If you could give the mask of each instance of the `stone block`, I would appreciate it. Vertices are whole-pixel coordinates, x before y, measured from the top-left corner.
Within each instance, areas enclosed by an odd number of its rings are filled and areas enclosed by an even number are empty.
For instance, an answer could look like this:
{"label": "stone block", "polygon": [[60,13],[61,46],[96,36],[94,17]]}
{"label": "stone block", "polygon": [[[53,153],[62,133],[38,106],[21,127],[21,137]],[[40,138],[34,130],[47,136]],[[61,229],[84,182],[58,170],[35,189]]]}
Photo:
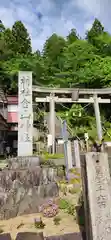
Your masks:
{"label": "stone block", "polygon": [[19,215],[37,212],[40,204],[45,201],[46,198],[54,197],[58,196],[59,192],[59,190],[58,185],[57,185],[55,180],[57,172],[57,170],[55,173],[55,169],[46,167],[42,169],[39,165],[34,168],[19,169],[3,170],[0,174],[0,218],[1,220],[10,218],[15,217]]}
{"label": "stone block", "polygon": [[12,236],[8,233],[2,233],[4,234],[0,234],[0,240],[12,240],[11,237]]}
{"label": "stone block", "polygon": [[28,156],[24,157],[20,157],[12,158],[8,159],[8,168],[11,169],[19,169],[23,168],[21,169],[28,168],[38,166],[40,165],[41,157],[39,156]]}
{"label": "stone block", "polygon": [[16,240],[44,240],[43,233],[42,232],[40,233],[26,232],[21,232],[17,234]]}
{"label": "stone block", "polygon": [[68,233],[63,235],[57,236],[51,236],[44,238],[47,240],[83,240],[81,238],[81,234],[79,233]]}

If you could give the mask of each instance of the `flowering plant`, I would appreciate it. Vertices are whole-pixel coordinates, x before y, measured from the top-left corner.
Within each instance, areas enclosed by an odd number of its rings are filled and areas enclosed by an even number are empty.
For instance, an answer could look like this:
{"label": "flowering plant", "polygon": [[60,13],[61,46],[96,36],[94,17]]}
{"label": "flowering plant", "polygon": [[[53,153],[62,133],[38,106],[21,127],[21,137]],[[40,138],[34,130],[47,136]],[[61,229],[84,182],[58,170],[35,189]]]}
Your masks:
{"label": "flowering plant", "polygon": [[39,212],[42,212],[44,217],[49,217],[47,218],[52,217],[53,217],[57,215],[58,213],[58,205],[56,203],[55,204],[53,200],[50,200],[46,203],[41,205],[39,209]]}

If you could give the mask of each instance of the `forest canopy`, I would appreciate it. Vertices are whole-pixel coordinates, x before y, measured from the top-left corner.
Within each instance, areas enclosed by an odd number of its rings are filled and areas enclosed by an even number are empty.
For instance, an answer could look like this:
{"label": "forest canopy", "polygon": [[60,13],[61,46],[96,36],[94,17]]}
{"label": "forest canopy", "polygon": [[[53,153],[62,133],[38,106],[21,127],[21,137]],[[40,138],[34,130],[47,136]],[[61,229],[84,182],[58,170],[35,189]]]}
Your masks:
{"label": "forest canopy", "polygon": [[[32,71],[33,75],[33,84],[39,84],[47,86],[68,87],[92,88],[96,88],[111,87],[111,35],[105,31],[104,27],[98,19],[95,19],[90,30],[86,33],[86,37],[83,40],[77,33],[76,29],[72,29],[69,33],[67,37],[65,38],[54,33],[46,41],[41,52],[37,49],[34,53],[32,50],[31,41],[28,31],[24,25],[20,20],[15,22],[11,29],[7,28],[3,25],[2,21],[0,21],[0,83],[3,87],[6,92],[14,94],[17,92],[18,78],[18,70],[27,70]],[[82,105],[78,105],[78,107],[73,107],[69,110],[68,119],[69,124],[74,130],[76,126],[76,132],[84,131],[91,130],[92,123],[95,120],[89,116],[92,115],[91,109],[85,110],[84,112],[84,107]],[[110,116],[111,111],[107,110],[103,105],[102,114],[103,118],[107,124],[107,128],[110,133]],[[72,112],[74,116],[74,111],[82,112],[84,121],[81,121],[76,118],[72,120]],[[62,114],[66,114],[65,109]],[[85,129],[83,130],[83,123]],[[77,114],[76,114],[78,119],[78,112]],[[78,121],[76,123],[75,119]],[[95,127],[95,122],[93,126]]]}

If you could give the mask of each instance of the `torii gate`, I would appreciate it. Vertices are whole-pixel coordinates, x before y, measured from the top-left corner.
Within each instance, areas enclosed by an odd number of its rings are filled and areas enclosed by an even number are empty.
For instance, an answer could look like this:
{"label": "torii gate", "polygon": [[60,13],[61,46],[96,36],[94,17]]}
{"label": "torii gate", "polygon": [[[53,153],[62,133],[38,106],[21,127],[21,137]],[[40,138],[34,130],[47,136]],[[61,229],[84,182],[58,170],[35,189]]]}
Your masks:
{"label": "torii gate", "polygon": [[[111,88],[99,89],[88,89],[66,88],[51,88],[47,87],[32,86],[32,72],[27,71],[29,72],[19,72],[19,77],[18,81],[19,89],[18,96],[19,94],[18,119],[18,155],[21,156],[28,156],[33,154],[33,109],[32,96],[32,92],[41,93],[46,93],[47,95],[45,98],[41,97],[36,97],[35,101],[38,102],[49,102],[50,106],[50,133],[52,136],[53,146],[52,144],[53,154],[55,151],[55,103],[90,103],[94,104],[94,108],[95,112],[97,129],[98,139],[101,140],[102,138],[102,131],[101,120],[100,116],[99,103],[111,103],[111,102],[110,98],[104,99],[100,97],[97,96],[100,95],[110,95],[111,93]],[[68,94],[70,98],[63,97],[61,98],[57,96],[54,95],[57,94]],[[88,96],[87,98],[82,98],[80,97],[81,95]],[[24,100],[26,102],[23,104]]]}
{"label": "torii gate", "polygon": [[[94,104],[95,115],[96,119],[97,130],[98,140],[102,140],[102,129],[100,113],[99,107],[99,103],[111,103],[111,102],[110,98],[104,99],[100,97],[97,96],[100,95],[106,95],[111,94],[111,88],[99,89],[88,89],[64,88],[44,88],[36,86],[33,86],[33,90],[34,92],[38,92],[50,94],[50,96],[48,96],[45,98],[38,97],[36,98],[36,102],[49,102],[50,104],[50,134],[52,135],[53,143],[53,152],[54,154],[55,144],[55,103],[90,103]],[[69,98],[64,97],[64,99],[54,95],[61,94],[59,93],[68,94],[69,94]],[[85,98],[81,98],[79,96],[81,95],[86,95],[89,97]]]}

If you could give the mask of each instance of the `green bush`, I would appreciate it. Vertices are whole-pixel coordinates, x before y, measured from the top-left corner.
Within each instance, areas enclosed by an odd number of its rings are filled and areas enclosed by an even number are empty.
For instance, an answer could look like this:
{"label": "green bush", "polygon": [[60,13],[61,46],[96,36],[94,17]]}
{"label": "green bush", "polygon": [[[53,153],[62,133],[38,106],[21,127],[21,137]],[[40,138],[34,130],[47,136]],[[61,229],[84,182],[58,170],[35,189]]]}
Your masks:
{"label": "green bush", "polygon": [[60,224],[61,218],[58,216],[56,216],[56,218],[55,216],[53,220],[55,225],[59,225]]}
{"label": "green bush", "polygon": [[63,210],[68,209],[69,203],[67,200],[61,198],[59,201],[59,209],[65,209]]}
{"label": "green bush", "polygon": [[64,167],[59,166],[57,169],[57,173],[58,177],[64,178],[63,177],[65,176],[65,172],[63,168]]}
{"label": "green bush", "polygon": [[76,215],[76,210],[75,205],[71,204],[69,204],[67,209],[67,213],[75,217]]}
{"label": "green bush", "polygon": [[0,234],[4,232],[4,231],[1,227],[0,230]]}
{"label": "green bush", "polygon": [[80,192],[80,188],[72,188],[70,189],[69,190],[70,195],[71,194],[75,194]]}
{"label": "green bush", "polygon": [[50,160],[46,159],[41,159],[40,164],[41,165],[43,165],[51,167],[55,167],[55,165],[53,161],[49,159]]}
{"label": "green bush", "polygon": [[59,159],[64,158],[64,154],[53,154],[45,153],[44,155],[43,153],[43,158],[47,160],[50,159]]}
{"label": "green bush", "polygon": [[76,215],[76,209],[75,205],[69,202],[68,200],[64,199],[60,199],[59,204],[59,209],[66,210],[64,211],[71,215],[75,217]]}
{"label": "green bush", "polygon": [[35,228],[39,229],[43,229],[45,226],[45,225],[42,220],[41,218],[38,218],[34,219],[34,222]]}

